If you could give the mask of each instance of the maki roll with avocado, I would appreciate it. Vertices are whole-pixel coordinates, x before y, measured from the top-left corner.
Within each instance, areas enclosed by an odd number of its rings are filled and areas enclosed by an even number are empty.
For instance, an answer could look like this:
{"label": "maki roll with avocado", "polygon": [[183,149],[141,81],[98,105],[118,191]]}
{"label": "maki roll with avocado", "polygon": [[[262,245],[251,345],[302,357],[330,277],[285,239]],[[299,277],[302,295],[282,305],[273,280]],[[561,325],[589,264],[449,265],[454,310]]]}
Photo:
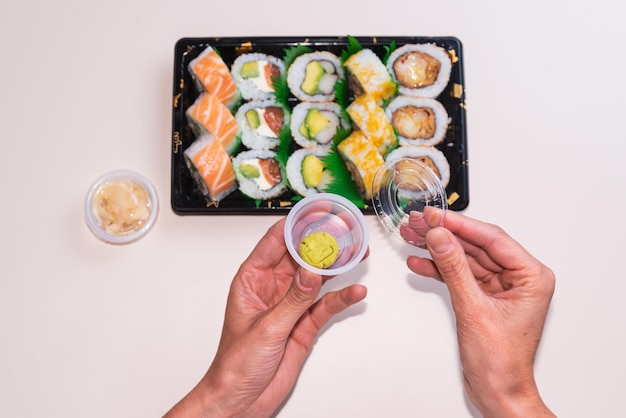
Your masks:
{"label": "maki roll with avocado", "polygon": [[250,150],[239,153],[233,160],[233,166],[241,193],[253,199],[266,200],[277,197],[286,191],[287,187],[280,165],[276,157],[276,153],[269,150]]}
{"label": "maki roll with avocado", "polygon": [[347,128],[351,125],[342,115],[341,107],[337,103],[331,102],[302,102],[293,107],[290,129],[295,142],[299,145],[306,148],[311,148],[321,146],[330,146],[338,128]]}
{"label": "maki roll with avocado", "polygon": [[449,117],[447,112],[443,105],[437,100],[429,98],[424,98],[401,95],[392,100],[385,110],[386,117],[391,123],[398,136],[400,145],[410,145],[433,146],[442,142],[446,134],[449,122]]}
{"label": "maki roll with avocado", "polygon": [[435,98],[440,95],[449,82],[452,64],[449,53],[443,48],[431,43],[427,44],[407,44],[397,49],[391,53],[387,62],[387,67],[394,80],[398,83],[399,93],[407,95]]}
{"label": "maki roll with avocado", "polygon": [[283,60],[267,54],[257,53],[245,53],[236,58],[233,63],[231,69],[231,73],[237,84],[242,96],[246,100],[256,100],[269,99],[273,97],[275,91],[274,80],[282,77],[285,73],[285,66]]}
{"label": "maki roll with avocado", "polygon": [[251,149],[274,149],[279,145],[280,130],[285,126],[289,126],[290,120],[290,109],[273,100],[264,100],[260,101],[253,101],[243,104],[238,110],[236,114],[236,119],[241,129],[241,140],[244,145]]}
{"label": "maki roll with avocado", "polygon": [[323,159],[329,152],[328,148],[302,148],[295,151],[289,158],[286,165],[287,178],[290,186],[294,192],[303,197],[316,193],[324,191],[324,186],[328,184],[332,177],[325,165]]}
{"label": "maki roll with avocado", "polygon": [[344,77],[343,69],[340,61],[338,57],[332,53],[327,51],[317,51],[301,55],[296,58],[287,71],[287,81],[289,89],[294,96],[301,101],[333,101],[335,97],[335,86],[338,81]]}

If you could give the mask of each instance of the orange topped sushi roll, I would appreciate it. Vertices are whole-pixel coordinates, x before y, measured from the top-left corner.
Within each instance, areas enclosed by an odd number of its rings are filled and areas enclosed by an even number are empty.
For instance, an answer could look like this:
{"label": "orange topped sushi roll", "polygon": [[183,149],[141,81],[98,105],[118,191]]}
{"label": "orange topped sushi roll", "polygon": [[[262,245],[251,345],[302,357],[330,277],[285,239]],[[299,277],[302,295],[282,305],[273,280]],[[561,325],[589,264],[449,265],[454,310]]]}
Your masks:
{"label": "orange topped sushi roll", "polygon": [[197,57],[189,63],[188,68],[198,90],[208,92],[214,95],[229,108],[233,108],[241,101],[241,95],[227,65],[213,48],[209,46]]}
{"label": "orange topped sushi roll", "polygon": [[237,189],[236,177],[230,157],[223,146],[220,141],[216,140],[209,135],[203,135],[196,140],[184,153],[186,163],[192,174],[203,195],[213,201],[219,201],[232,192]]}
{"label": "orange topped sushi roll", "polygon": [[236,151],[239,145],[238,136],[240,129],[235,118],[227,107],[215,96],[209,93],[205,93],[198,97],[192,106],[190,106],[186,113],[189,121],[192,127],[199,137],[204,131],[209,133],[222,143],[229,155],[233,155]]}

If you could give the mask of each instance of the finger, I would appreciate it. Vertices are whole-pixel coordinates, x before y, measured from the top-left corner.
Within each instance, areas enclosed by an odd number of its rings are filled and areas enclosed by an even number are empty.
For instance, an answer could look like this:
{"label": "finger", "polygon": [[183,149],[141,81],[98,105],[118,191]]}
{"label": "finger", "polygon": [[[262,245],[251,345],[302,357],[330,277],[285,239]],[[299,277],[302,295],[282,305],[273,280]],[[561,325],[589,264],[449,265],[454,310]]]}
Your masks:
{"label": "finger", "polygon": [[474,219],[453,211],[444,212],[440,209],[428,207],[424,212],[426,221],[434,227],[444,217],[444,227],[450,231],[460,240],[468,253],[488,269],[498,271],[493,263],[499,267],[513,270],[521,268],[531,260],[536,261],[524,248],[507,234],[500,227]]}
{"label": "finger", "polygon": [[269,228],[263,237],[259,241],[248,257],[246,262],[252,262],[256,268],[269,268],[278,264],[287,252],[286,245],[284,239],[284,231],[285,217],[283,217]]}
{"label": "finger", "polygon": [[308,314],[302,317],[300,322],[292,334],[297,343],[302,346],[307,350],[311,347],[321,329],[336,315],[340,313],[349,307],[363,300],[367,294],[367,287],[355,284],[340,290],[326,293],[311,309]]}
{"label": "finger", "polygon": [[315,302],[321,288],[323,280],[321,275],[314,273],[302,268],[298,268],[290,287],[282,299],[276,305],[268,316],[270,321],[288,334],[299,319]]}
{"label": "finger", "polygon": [[409,256],[407,259],[407,265],[410,270],[415,273],[422,276],[427,277],[433,278],[439,281],[443,281],[436,266],[433,261],[427,258],[420,257],[416,256]]}
{"label": "finger", "polygon": [[460,243],[451,232],[444,228],[435,228],[426,235],[426,245],[441,277],[449,289],[452,303],[456,310],[460,307],[478,300],[482,296],[479,288],[472,273],[463,248]]}

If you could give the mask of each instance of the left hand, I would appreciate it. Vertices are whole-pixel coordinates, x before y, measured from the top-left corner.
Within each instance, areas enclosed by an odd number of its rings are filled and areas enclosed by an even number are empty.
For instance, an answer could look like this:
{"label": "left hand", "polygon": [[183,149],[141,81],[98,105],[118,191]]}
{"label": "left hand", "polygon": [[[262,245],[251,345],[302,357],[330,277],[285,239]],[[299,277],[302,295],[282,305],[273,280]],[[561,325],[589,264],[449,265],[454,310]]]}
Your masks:
{"label": "left hand", "polygon": [[232,282],[228,298],[222,335],[215,359],[207,372],[198,385],[168,413],[167,417],[182,416],[249,416],[260,417],[269,416],[276,410],[291,391],[307,356],[322,327],[335,315],[366,297],[366,288],[360,285],[353,285],[335,292],[326,293],[316,302],[323,283],[332,277],[317,275],[299,267],[289,254],[285,244],[283,231],[285,219],[283,218],[271,227],[239,269]]}

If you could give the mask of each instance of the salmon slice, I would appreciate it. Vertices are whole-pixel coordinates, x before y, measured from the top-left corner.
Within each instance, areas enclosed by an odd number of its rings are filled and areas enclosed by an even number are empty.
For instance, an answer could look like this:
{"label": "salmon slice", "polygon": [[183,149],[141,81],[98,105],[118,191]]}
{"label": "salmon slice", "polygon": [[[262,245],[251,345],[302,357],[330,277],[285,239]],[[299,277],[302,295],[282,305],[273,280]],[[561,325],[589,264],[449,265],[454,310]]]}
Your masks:
{"label": "salmon slice", "polygon": [[236,120],[226,105],[225,105],[215,96],[208,93],[204,93],[197,98],[193,105],[188,108],[187,112],[187,116],[193,125],[199,126],[201,131],[203,130],[209,133],[222,143],[229,155],[235,154],[238,144],[238,135],[240,130]]}
{"label": "salmon slice", "polygon": [[188,68],[198,88],[214,95],[229,108],[234,108],[237,103],[242,99],[236,83],[230,72],[229,68],[213,48],[208,46],[200,55],[190,62]]}
{"label": "salmon slice", "polygon": [[220,201],[237,188],[235,172],[232,166],[231,160],[221,142],[207,135],[205,135],[196,140],[185,152],[185,156],[187,160],[195,179],[203,191],[203,194],[213,201]]}

